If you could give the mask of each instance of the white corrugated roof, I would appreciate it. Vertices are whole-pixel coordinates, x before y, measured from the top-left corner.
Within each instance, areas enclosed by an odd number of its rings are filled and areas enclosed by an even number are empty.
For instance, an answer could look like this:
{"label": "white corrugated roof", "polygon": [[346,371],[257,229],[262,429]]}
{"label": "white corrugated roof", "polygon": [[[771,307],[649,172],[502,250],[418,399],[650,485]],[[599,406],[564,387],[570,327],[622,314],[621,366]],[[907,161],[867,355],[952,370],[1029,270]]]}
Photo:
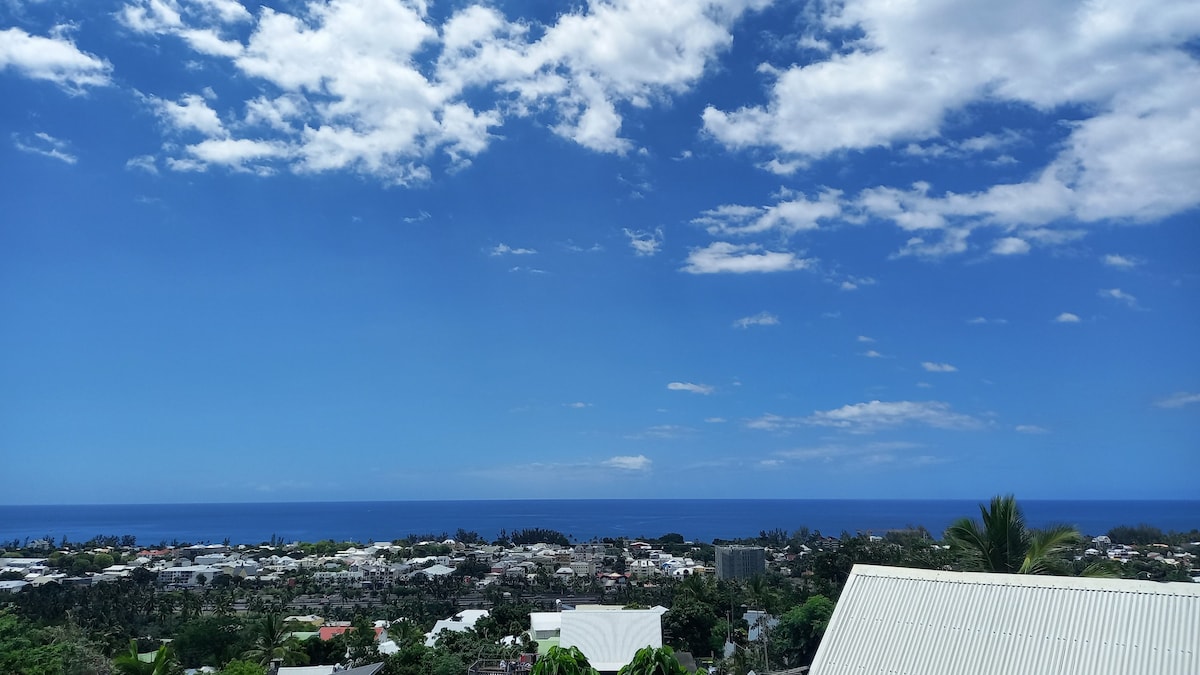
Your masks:
{"label": "white corrugated roof", "polygon": [[530,612],[531,627],[530,630],[535,631],[547,631],[560,630],[562,623],[562,612]]}
{"label": "white corrugated roof", "polygon": [[577,646],[596,670],[603,672],[615,671],[631,661],[637,650],[647,646],[662,647],[661,614],[652,609],[642,610],[594,611],[577,609],[562,612],[560,645],[565,648]]}
{"label": "white corrugated roof", "polygon": [[858,565],[852,570],[811,668],[810,675],[870,674],[973,675],[1044,673],[1093,675],[1143,673],[1159,675],[1195,675],[1200,672],[1200,584],[1024,575],[951,572]]}

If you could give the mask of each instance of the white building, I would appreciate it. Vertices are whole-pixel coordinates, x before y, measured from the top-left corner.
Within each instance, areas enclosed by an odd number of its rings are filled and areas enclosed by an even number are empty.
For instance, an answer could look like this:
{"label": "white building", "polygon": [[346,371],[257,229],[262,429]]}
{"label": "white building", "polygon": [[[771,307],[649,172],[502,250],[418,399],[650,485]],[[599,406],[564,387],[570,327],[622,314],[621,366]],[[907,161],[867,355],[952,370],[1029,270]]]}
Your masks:
{"label": "white building", "polygon": [[592,666],[602,673],[615,672],[631,661],[638,650],[648,646],[658,648],[663,646],[661,620],[664,608],[640,610],[614,609],[579,609],[561,612],[561,623],[560,646],[564,648],[577,647],[585,655]]}
{"label": "white building", "polygon": [[165,585],[196,586],[201,585],[200,581],[201,577],[206,584],[211,583],[221,572],[220,568],[204,565],[190,565],[160,569],[157,574],[158,583]]}

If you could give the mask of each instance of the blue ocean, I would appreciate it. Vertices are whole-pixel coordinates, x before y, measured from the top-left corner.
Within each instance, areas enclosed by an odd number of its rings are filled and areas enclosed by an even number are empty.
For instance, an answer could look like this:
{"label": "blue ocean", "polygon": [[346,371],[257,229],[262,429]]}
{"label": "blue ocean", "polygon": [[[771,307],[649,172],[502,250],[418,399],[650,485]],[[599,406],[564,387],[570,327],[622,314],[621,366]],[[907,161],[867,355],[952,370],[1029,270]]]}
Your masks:
{"label": "blue ocean", "polygon": [[[98,535],[134,535],[141,545],[169,542],[212,543],[227,539],[234,543],[261,543],[275,537],[288,541],[342,540],[387,541],[415,534],[453,534],[459,527],[492,540],[500,531],[537,527],[554,529],[578,541],[609,537],[653,537],[673,532],[695,541],[755,536],[761,531],[780,528],[791,532],[803,526],[826,535],[863,532],[882,533],[890,529],[923,526],[937,534],[959,516],[979,517],[978,502],[965,500],[501,500],[493,501],[421,501],[120,505],[0,506],[0,542],[48,537],[82,541]],[[1167,531],[1187,531],[1200,527],[1200,500],[1172,501],[1089,501],[1021,500],[1029,525],[1037,527],[1066,522],[1088,535],[1103,534],[1116,525],[1148,524]]]}

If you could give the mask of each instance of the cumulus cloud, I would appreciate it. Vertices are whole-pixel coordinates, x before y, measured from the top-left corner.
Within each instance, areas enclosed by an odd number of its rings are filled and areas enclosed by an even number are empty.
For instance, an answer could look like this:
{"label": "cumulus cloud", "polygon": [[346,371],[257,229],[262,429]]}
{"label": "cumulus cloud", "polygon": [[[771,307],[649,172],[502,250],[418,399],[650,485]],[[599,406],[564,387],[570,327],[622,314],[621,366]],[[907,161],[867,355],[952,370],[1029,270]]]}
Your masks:
{"label": "cumulus cloud", "polygon": [[81,51],[67,35],[70,26],[60,25],[55,27],[49,37],[33,35],[19,28],[8,28],[0,31],[0,71],[10,69],[27,78],[51,82],[70,93],[79,94],[91,87],[110,85],[112,67],[110,63],[94,55]]}
{"label": "cumulus cloud", "polygon": [[1008,323],[1007,319],[999,318],[990,318],[979,316],[967,320],[967,323],[971,325],[1003,325]]}
{"label": "cumulus cloud", "polygon": [[982,428],[984,424],[976,417],[954,412],[949,404],[937,401],[917,402],[907,401],[885,402],[874,400],[869,402],[847,405],[833,410],[817,411],[806,417],[787,417],[769,413],[745,421],[745,428],[764,431],[781,432],[805,426],[832,427],[855,433],[866,433],[888,428],[907,426],[924,426],[941,429],[960,430],[970,430]]}
{"label": "cumulus cloud", "polygon": [[710,385],[685,382],[671,382],[667,384],[667,390],[678,391],[684,391],[697,394],[708,395],[715,391],[715,387]]}
{"label": "cumulus cloud", "polygon": [[29,137],[18,134],[13,134],[13,144],[17,150],[50,158],[69,164],[77,163],[77,157],[69,152],[69,143],[43,132],[38,132]]}
{"label": "cumulus cloud", "polygon": [[1040,435],[1049,433],[1049,430],[1037,425],[1018,425],[1013,429],[1019,433]]}
{"label": "cumulus cloud", "polygon": [[755,315],[739,318],[733,322],[733,327],[743,329],[749,328],[751,326],[771,326],[779,324],[779,318],[775,315],[764,311]]}
{"label": "cumulus cloud", "polygon": [[1130,257],[1117,254],[1108,254],[1102,257],[1103,263],[1108,266],[1120,269],[1131,269],[1141,264],[1137,259]]}
{"label": "cumulus cloud", "polygon": [[153,174],[158,174],[158,168],[154,155],[140,155],[131,158],[125,162],[125,168],[129,170],[138,170]]}
{"label": "cumulus cloud", "polygon": [[651,467],[653,461],[642,454],[631,456],[614,456],[604,461],[603,465],[608,467],[625,471],[648,471]]}
{"label": "cumulus cloud", "polygon": [[861,343],[873,343],[877,341],[875,339],[868,336],[862,335],[858,335],[856,340]]}
{"label": "cumulus cloud", "polygon": [[876,350],[869,350],[861,354],[868,358],[885,358],[885,355],[880,352]]}
{"label": "cumulus cloud", "polygon": [[841,429],[853,432],[870,432],[885,428],[913,425],[952,430],[969,430],[981,428],[983,422],[971,416],[954,412],[949,404],[936,401],[919,402],[909,401],[886,402],[875,400],[869,402],[853,404],[830,410],[816,412],[803,420],[807,424]]}
{"label": "cumulus cloud", "polygon": [[626,228],[623,231],[629,241],[630,246],[637,256],[652,256],[658,253],[661,247],[663,240],[663,229],[659,227],[652,231],[637,231]]}
{"label": "cumulus cloud", "polygon": [[1155,402],[1156,407],[1171,409],[1174,408],[1179,408],[1193,404],[1200,403],[1200,393],[1187,392],[1181,391],[1170,395]]}
{"label": "cumulus cloud", "polygon": [[781,200],[770,206],[763,207],[736,205],[724,205],[704,212],[692,222],[705,228],[712,235],[730,236],[758,234],[774,230],[789,234],[801,231],[817,229],[820,222],[832,220],[841,214],[840,191],[827,189],[811,200],[804,195],[785,190],[781,192]]}
{"label": "cumulus cloud", "polygon": [[928,372],[944,373],[957,372],[958,369],[953,365],[946,363],[939,363],[926,361],[921,364],[924,370]]}
{"label": "cumulus cloud", "polygon": [[725,242],[715,242],[706,247],[692,249],[682,270],[692,274],[737,273],[763,273],[800,270],[811,267],[816,260],[797,257],[795,253],[783,251],[764,251],[759,244],[746,244],[742,245]]}
{"label": "cumulus cloud", "polygon": [[186,94],[177,102],[164,100],[151,96],[146,98],[148,102],[163,121],[172,129],[178,132],[196,132],[207,137],[225,139],[228,134],[216,111],[211,108],[205,98],[198,94]]}
{"label": "cumulus cloud", "polygon": [[[493,140],[493,130],[512,118],[538,116],[554,133],[597,152],[626,153],[634,147],[622,134],[625,111],[654,106],[690,89],[732,43],[731,27],[745,12],[765,5],[768,0],[711,0],[695,3],[654,0],[596,2],[563,11],[550,26],[510,20],[497,8],[476,4],[458,6],[439,25],[420,0],[336,0],[263,8],[254,16],[235,0],[129,0],[117,14],[124,25],[138,34],[177,38],[198,54],[226,60],[270,102],[286,98],[299,103],[289,114],[265,118],[254,111],[255,99],[244,101],[241,125],[229,130],[237,137],[257,141],[268,127],[289,150],[256,159],[259,163],[284,166],[296,172],[355,171],[395,185],[429,180],[431,163],[439,156],[451,169],[465,167]],[[218,162],[191,155],[180,167]]]}
{"label": "cumulus cloud", "polygon": [[1124,304],[1132,308],[1137,308],[1138,305],[1136,297],[1118,288],[1102,289],[1098,292],[1099,297],[1116,301]]}
{"label": "cumulus cloud", "polygon": [[536,250],[528,248],[513,248],[501,242],[491,249],[489,255],[495,257],[509,255],[528,255],[537,254]]}
{"label": "cumulus cloud", "polygon": [[[1149,222],[1200,205],[1200,153],[1178,139],[1200,137],[1200,95],[1194,85],[1200,73],[1190,42],[1200,30],[1200,15],[1189,0],[1131,0],[1127,2],[1059,3],[1050,8],[1033,0],[989,4],[933,2],[914,5],[877,0],[823,3],[814,11],[813,40],[845,45],[822,52],[819,58],[784,67],[763,64],[759,71],[770,79],[766,103],[730,110],[708,107],[702,116],[707,133],[730,149],[751,149],[770,154],[773,170],[794,170],[829,154],[874,148],[905,148],[911,156],[967,157],[996,151],[1021,140],[1012,132],[927,144],[951,135],[954,121],[973,105],[1019,105],[1050,116],[1063,109],[1088,111],[1064,124],[1064,136],[1050,160],[1024,178],[971,191],[937,193],[930,185],[867,188],[842,209],[915,233],[899,254],[933,258],[967,251],[970,232],[985,225],[1007,232],[992,248],[999,255],[1027,253],[1030,244],[1050,242],[1035,237],[1033,230],[1054,231],[1068,222]],[[994,162],[1013,161],[1001,155]]]}
{"label": "cumulus cloud", "polygon": [[582,409],[587,408],[592,406],[592,403],[580,402],[572,402],[563,405],[566,407],[574,409]]}
{"label": "cumulus cloud", "polygon": [[992,253],[996,255],[1018,255],[1028,253],[1031,248],[1029,242],[1017,237],[1006,237],[996,241],[992,249]]}
{"label": "cumulus cloud", "polygon": [[1053,320],[1058,323],[1079,323],[1081,320],[1078,315],[1068,312],[1062,312]]}

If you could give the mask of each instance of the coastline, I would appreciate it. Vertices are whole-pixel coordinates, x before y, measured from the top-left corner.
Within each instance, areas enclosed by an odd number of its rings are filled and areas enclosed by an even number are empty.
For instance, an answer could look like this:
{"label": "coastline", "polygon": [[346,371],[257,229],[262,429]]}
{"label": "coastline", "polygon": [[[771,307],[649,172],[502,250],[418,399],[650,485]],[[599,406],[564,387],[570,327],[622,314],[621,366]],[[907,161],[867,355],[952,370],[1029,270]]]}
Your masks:
{"label": "coastline", "polygon": [[[72,540],[85,540],[94,536],[133,535],[142,543],[169,541],[257,543],[276,537],[289,541],[304,540],[388,541],[414,534],[451,534],[459,528],[491,538],[502,529],[541,527],[558,530],[579,541],[609,537],[652,537],[675,531],[696,542],[751,537],[762,531],[805,527],[827,534],[876,532],[922,526],[937,534],[958,517],[978,517],[978,500],[819,500],[675,499],[544,500],[518,499],[510,500],[458,500],[88,505],[0,505],[0,540],[66,536]],[[1066,523],[1089,535],[1101,534],[1118,525],[1148,524],[1166,531],[1187,531],[1200,527],[1200,500],[1022,500],[1031,527]]]}

